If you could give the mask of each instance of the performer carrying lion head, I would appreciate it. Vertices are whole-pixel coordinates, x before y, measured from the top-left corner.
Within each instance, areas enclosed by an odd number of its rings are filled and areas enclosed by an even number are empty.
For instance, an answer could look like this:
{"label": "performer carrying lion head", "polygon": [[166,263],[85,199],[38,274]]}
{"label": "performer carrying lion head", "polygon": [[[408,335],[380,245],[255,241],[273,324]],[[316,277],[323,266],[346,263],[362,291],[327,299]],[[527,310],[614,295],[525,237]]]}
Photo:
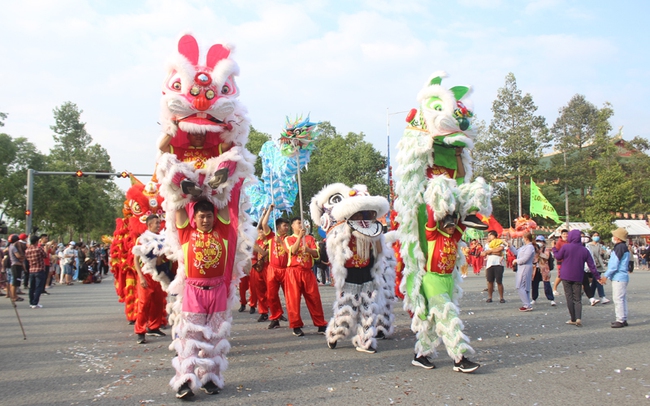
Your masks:
{"label": "performer carrying lion head", "polygon": [[436,347],[444,342],[448,353],[454,361],[454,371],[472,372],[480,366],[468,360],[464,354],[474,352],[463,330],[463,324],[459,317],[458,300],[462,294],[458,269],[458,244],[466,227],[484,229],[488,227],[475,216],[478,211],[487,216],[491,213],[491,189],[481,177],[470,183],[472,173],[470,152],[475,135],[471,125],[473,113],[465,104],[465,97],[470,91],[470,87],[458,86],[447,89],[441,85],[445,72],[435,72],[418,94],[419,108],[411,110],[407,118],[408,125],[398,145],[397,192],[396,207],[401,256],[405,264],[400,289],[404,294],[404,307],[413,314],[411,327],[417,336],[413,364],[428,369],[435,368],[428,355],[436,355]]}
{"label": "performer carrying lion head", "polygon": [[159,143],[161,154],[157,163],[157,176],[161,184],[160,190],[165,199],[164,206],[168,221],[166,237],[167,257],[178,261],[177,275],[167,290],[177,297],[171,308],[170,320],[174,323],[173,330],[174,340],[170,348],[178,353],[173,362],[176,372],[170,383],[178,398],[192,397],[199,388],[210,394],[218,393],[223,386],[223,372],[227,367],[228,337],[232,320],[231,307],[236,302],[235,287],[241,276],[250,269],[251,250],[256,234],[246,213],[248,199],[240,193],[245,182],[253,179],[255,157],[245,149],[250,125],[245,109],[237,99],[239,91],[234,79],[240,70],[232,57],[233,46],[216,43],[202,53],[195,38],[186,34],[178,41],[178,53],[172,58],[167,77],[163,83],[162,116],[163,136]]}
{"label": "performer carrying lion head", "polygon": [[338,341],[353,334],[352,342],[358,352],[375,353],[377,348],[376,338],[384,338],[393,332],[393,315],[395,268],[395,263],[391,248],[384,241],[382,224],[376,219],[386,215],[388,208],[388,201],[383,197],[369,195],[365,185],[356,185],[351,188],[341,183],[335,183],[327,186],[311,199],[310,209],[312,220],[327,232],[326,247],[335,283],[336,297],[333,307],[334,315],[330,321],[326,331],[327,346],[332,349],[337,346]]}

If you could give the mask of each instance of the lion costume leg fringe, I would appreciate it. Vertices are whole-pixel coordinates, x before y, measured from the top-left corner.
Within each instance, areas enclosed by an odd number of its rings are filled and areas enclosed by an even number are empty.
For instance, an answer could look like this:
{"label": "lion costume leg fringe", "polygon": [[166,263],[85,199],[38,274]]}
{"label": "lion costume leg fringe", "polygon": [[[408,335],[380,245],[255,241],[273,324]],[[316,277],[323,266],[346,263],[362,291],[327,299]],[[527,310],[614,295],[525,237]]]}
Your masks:
{"label": "lion costume leg fringe", "polygon": [[185,382],[189,382],[192,389],[197,390],[210,380],[221,389],[224,385],[223,372],[228,368],[228,362],[226,356],[230,349],[230,345],[227,339],[230,331],[231,319],[227,312],[221,312],[210,314],[203,314],[182,312],[180,321],[177,327],[181,335],[175,338],[172,345],[178,355],[172,360],[172,364],[176,370],[176,375],[171,379],[170,384],[174,390],[178,390]]}
{"label": "lion costume leg fringe", "polygon": [[473,354],[475,351],[469,344],[469,339],[463,332],[464,325],[459,317],[459,309],[451,300],[447,294],[441,294],[428,300],[428,310],[427,320],[420,323],[416,323],[418,317],[414,317],[413,326],[417,326],[416,336],[417,340],[415,348],[418,357],[432,355],[437,356],[436,348],[443,342],[449,356],[456,362],[460,361],[464,354],[468,352]]}

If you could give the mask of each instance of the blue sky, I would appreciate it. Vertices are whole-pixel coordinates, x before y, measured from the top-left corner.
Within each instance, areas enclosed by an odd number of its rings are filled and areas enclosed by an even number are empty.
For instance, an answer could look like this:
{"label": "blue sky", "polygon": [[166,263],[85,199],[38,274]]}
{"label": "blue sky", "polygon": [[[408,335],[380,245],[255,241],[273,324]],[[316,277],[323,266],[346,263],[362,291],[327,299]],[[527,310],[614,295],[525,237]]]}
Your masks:
{"label": "blue sky", "polygon": [[[278,136],[286,115],[309,113],[314,121],[328,120],[341,132],[363,132],[381,152],[386,153],[386,113],[414,108],[416,94],[433,71],[444,70],[450,75],[443,85],[472,85],[474,109],[479,118],[489,120],[491,104],[509,71],[515,74],[520,90],[530,94],[550,127],[556,119],[558,110],[577,92],[599,107],[608,100],[614,106],[613,128],[623,127],[626,140],[638,135],[650,138],[644,114],[650,79],[647,19],[650,7],[646,1],[467,0],[449,1],[411,0],[389,1],[261,1],[257,0],[227,1],[170,0],[150,1],[23,0],[4,5],[0,21],[0,111],[10,114],[2,131],[14,136],[26,136],[46,152],[52,145],[52,109],[66,101],[78,103],[90,134],[109,151],[116,171],[152,172],[155,160],[161,86],[165,75],[165,65],[182,33],[193,32],[203,49],[224,40],[237,46],[234,56],[240,67],[240,99],[248,108],[252,123],[258,130]],[[392,156],[404,125],[402,113],[390,116]]]}

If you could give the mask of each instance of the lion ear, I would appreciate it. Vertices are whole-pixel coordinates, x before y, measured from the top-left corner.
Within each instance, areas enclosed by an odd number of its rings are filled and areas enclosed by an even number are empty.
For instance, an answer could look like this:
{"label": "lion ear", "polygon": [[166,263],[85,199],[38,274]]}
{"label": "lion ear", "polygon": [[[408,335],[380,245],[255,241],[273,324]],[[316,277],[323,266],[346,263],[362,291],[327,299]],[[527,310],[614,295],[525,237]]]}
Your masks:
{"label": "lion ear", "polygon": [[199,49],[198,44],[195,38],[191,35],[187,34],[187,35],[182,36],[178,43],[178,52],[189,60],[190,63],[196,66],[198,64],[199,54]]}
{"label": "lion ear", "polygon": [[442,77],[440,76],[436,76],[431,79],[429,83],[430,86],[435,85],[440,85],[442,80]]}
{"label": "lion ear", "polygon": [[456,100],[460,100],[469,92],[470,88],[465,86],[455,86],[449,89],[452,93],[453,93]]}
{"label": "lion ear", "polygon": [[330,217],[328,213],[325,213],[321,216],[320,221],[320,226],[323,230],[327,232],[331,225],[331,221]]}

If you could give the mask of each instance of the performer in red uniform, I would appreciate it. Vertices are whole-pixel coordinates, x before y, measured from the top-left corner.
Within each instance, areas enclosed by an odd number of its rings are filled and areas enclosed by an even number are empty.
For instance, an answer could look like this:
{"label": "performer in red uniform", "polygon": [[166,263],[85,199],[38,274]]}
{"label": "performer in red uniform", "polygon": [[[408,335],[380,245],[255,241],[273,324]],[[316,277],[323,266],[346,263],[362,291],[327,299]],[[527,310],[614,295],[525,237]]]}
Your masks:
{"label": "performer in red uniform", "polygon": [[[268,320],[268,312],[267,289],[266,280],[268,264],[268,252],[266,240],[261,226],[257,227],[258,237],[253,248],[252,266],[250,274],[251,304],[251,314],[253,314],[255,307],[258,307],[259,315],[258,322],[263,322]],[[257,301],[252,301],[254,297]]]}
{"label": "performer in red uniform", "polygon": [[178,388],[178,394],[189,392],[190,380],[195,387],[202,383],[202,389],[209,394],[216,394],[223,385],[223,372],[228,366],[226,355],[230,347],[227,338],[229,328],[221,328],[224,323],[230,324],[231,318],[228,306],[228,291],[227,268],[232,262],[230,256],[234,254],[228,245],[237,239],[237,232],[230,224],[229,208],[220,209],[216,216],[213,204],[205,199],[191,204],[190,213],[183,209],[176,211],[176,224],[183,253],[186,275],[181,317],[178,329],[187,333],[176,342],[177,356],[172,363],[177,371],[170,384]]}
{"label": "performer in red uniform", "polygon": [[268,225],[268,219],[275,205],[271,204],[261,221],[264,233],[269,250],[269,263],[266,276],[267,288],[267,298],[270,311],[270,322],[268,329],[280,328],[280,322],[283,318],[283,313],[279,296],[279,290],[281,286],[286,298],[285,275],[289,260],[289,253],[285,246],[284,241],[287,235],[289,228],[289,221],[283,218],[278,218],[275,223],[277,234],[272,231]]}
{"label": "performer in red uniform", "polygon": [[304,325],[300,315],[300,307],[301,295],[304,297],[313,322],[318,329],[318,333],[324,334],[327,327],[327,321],[325,320],[317,280],[313,271],[314,260],[320,258],[313,236],[307,235],[300,218],[293,218],[291,224],[293,235],[286,237],[284,242],[290,257],[286,273],[286,303],[290,326],[293,330],[293,336],[304,336],[302,329]]}
{"label": "performer in red uniform", "polygon": [[[138,336],[137,343],[142,344],[146,343],[145,334],[160,337],[167,336],[160,329],[161,325],[165,324],[164,310],[166,303],[166,294],[162,289],[161,284],[153,279],[153,274],[156,270],[155,266],[144,266],[149,256],[155,256],[153,252],[143,252],[148,249],[142,243],[141,239],[145,239],[153,237],[159,237],[161,223],[160,219],[157,215],[153,214],[147,217],[146,221],[147,231],[136,240],[136,244],[133,249],[134,259],[134,267],[138,276],[138,282],[136,286],[137,291],[136,316],[134,330],[135,334]],[[161,265],[166,260],[163,256],[156,256],[155,265]]]}

